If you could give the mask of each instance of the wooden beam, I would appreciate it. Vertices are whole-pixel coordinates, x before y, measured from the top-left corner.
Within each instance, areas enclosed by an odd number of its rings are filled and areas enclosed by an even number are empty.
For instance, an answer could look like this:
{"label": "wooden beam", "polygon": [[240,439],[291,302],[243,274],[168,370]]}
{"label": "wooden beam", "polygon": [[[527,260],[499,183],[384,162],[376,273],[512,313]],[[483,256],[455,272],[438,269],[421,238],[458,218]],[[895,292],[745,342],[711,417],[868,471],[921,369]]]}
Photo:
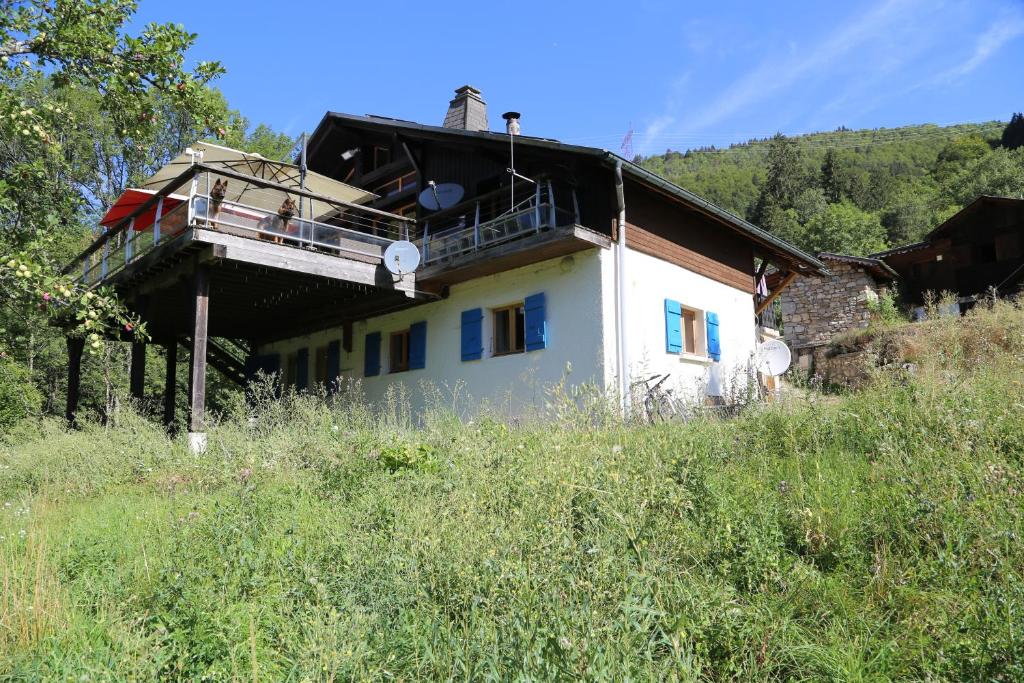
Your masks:
{"label": "wooden beam", "polygon": [[140,400],[144,397],[145,379],[146,351],[146,343],[132,342],[131,347],[130,376],[130,393],[133,398]]}
{"label": "wooden beam", "polygon": [[174,425],[175,420],[176,398],[177,341],[173,339],[165,345],[166,357],[166,362],[164,388],[163,420],[166,427],[170,430]]}
{"label": "wooden beam", "polygon": [[795,271],[790,271],[785,275],[783,279],[775,289],[769,292],[768,296],[755,308],[755,315],[760,315],[782,292],[798,275]]}
{"label": "wooden beam", "polygon": [[195,269],[193,281],[193,294],[194,304],[191,336],[192,340],[190,363],[190,402],[189,431],[193,433],[201,433],[205,431],[206,356],[209,310],[209,271],[207,266],[201,265]]}
{"label": "wooden beam", "polygon": [[65,416],[68,423],[72,428],[78,428],[77,415],[80,396],[81,362],[84,349],[85,339],[81,337],[69,337],[66,340],[68,355],[68,377],[66,411]]}

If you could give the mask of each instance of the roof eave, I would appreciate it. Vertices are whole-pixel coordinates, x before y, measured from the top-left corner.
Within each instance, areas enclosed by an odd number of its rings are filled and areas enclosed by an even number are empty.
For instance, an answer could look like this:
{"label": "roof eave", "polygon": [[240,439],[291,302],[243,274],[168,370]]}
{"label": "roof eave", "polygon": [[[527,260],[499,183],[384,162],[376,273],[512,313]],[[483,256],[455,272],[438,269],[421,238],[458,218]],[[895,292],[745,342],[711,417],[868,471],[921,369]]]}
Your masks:
{"label": "roof eave", "polygon": [[738,231],[745,234],[768,248],[785,254],[803,268],[798,273],[805,275],[817,275],[828,276],[830,272],[825,264],[816,258],[802,251],[785,241],[780,239],[689,191],[634,163],[608,151],[604,151],[605,159],[613,164],[622,163],[624,169],[634,176],[710,213]]}

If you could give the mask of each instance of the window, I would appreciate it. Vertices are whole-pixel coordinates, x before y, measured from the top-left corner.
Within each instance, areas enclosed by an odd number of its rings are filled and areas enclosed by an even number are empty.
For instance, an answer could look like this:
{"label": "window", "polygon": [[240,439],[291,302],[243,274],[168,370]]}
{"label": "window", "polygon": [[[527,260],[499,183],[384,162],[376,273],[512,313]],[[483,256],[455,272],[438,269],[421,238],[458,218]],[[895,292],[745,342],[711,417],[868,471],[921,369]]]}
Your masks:
{"label": "window", "polygon": [[403,372],[409,370],[409,344],[410,330],[404,330],[397,332],[391,333],[390,337],[389,352],[389,372],[394,373]]}
{"label": "window", "polygon": [[682,309],[682,331],[684,339],[684,352],[690,354],[697,354],[697,312],[690,309]]}
{"label": "window", "polygon": [[525,348],[525,309],[523,304],[518,303],[493,310],[493,326],[494,338],[493,355],[497,356],[523,352]]}
{"label": "window", "polygon": [[668,353],[702,357],[706,356],[718,361],[719,350],[718,317],[714,312],[685,307],[675,300],[665,299],[665,319],[666,349]]}
{"label": "window", "polygon": [[377,169],[391,162],[391,153],[390,149],[386,147],[374,146],[373,151],[373,159],[374,169]]}

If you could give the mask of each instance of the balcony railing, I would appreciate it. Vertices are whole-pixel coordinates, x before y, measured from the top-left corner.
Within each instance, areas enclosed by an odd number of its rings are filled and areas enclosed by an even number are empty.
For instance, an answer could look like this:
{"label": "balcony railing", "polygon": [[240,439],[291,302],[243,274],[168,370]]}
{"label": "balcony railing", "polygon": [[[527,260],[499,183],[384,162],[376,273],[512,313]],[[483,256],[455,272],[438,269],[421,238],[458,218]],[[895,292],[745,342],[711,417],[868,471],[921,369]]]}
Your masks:
{"label": "balcony railing", "polygon": [[536,234],[563,225],[568,225],[578,222],[575,213],[555,205],[553,187],[549,180],[536,184],[532,193],[509,210],[489,219],[481,219],[481,202],[477,201],[472,207],[472,213],[468,211],[449,218],[436,230],[436,221],[427,221],[424,225],[424,236],[416,242],[421,252],[421,262],[425,265],[431,265]]}
{"label": "balcony railing", "polygon": [[[166,211],[162,210],[164,200],[156,197],[156,211],[143,230],[135,230],[135,217],[106,231],[94,246],[80,256],[78,266],[69,266],[68,273],[78,269],[83,283],[94,286],[161,245],[192,227],[344,257],[352,257],[362,260],[382,258],[384,250],[396,239],[407,236],[412,223],[394,215],[344,203],[327,207],[318,220],[296,216],[288,218],[254,204],[235,201],[214,202],[208,193],[201,194],[192,190],[191,196],[168,194],[181,202]],[[255,186],[244,196],[253,198],[265,207],[277,205],[293,193],[270,187]],[[190,187],[209,187],[217,176],[212,173],[200,173]],[[312,213],[314,201],[308,198],[303,206],[301,197],[296,209]]]}

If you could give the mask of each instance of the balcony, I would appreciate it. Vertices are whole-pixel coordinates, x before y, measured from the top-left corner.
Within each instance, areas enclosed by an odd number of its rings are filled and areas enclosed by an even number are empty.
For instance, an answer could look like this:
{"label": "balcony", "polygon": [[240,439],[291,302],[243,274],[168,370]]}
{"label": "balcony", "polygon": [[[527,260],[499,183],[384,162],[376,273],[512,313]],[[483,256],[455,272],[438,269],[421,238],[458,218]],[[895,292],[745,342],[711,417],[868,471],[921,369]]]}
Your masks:
{"label": "balcony", "polygon": [[564,191],[563,204],[556,204],[554,184],[549,180],[541,180],[535,184],[517,183],[516,196],[524,197],[508,208],[509,189],[505,189],[479,197],[433,215],[424,224],[422,237],[415,242],[421,251],[421,269],[417,277],[424,282],[439,278],[447,283],[457,282],[501,269],[529,263],[595,246],[606,247],[610,245],[609,237],[580,226],[575,191]]}
{"label": "balcony", "polygon": [[[210,323],[211,334],[227,338],[266,341],[316,330],[416,303],[416,275],[393,276],[383,265],[383,251],[397,239],[408,237],[414,221],[305,188],[199,161],[177,170],[156,185],[127,191],[103,219],[99,237],[63,270],[78,275],[87,287],[111,286],[145,318],[154,336],[181,338],[189,333],[190,308],[179,291],[201,269],[208,271],[212,304]],[[341,190],[361,199],[374,197],[364,191],[337,183]],[[316,189],[329,189],[334,182],[324,178]],[[227,191],[218,191],[227,182]]]}

